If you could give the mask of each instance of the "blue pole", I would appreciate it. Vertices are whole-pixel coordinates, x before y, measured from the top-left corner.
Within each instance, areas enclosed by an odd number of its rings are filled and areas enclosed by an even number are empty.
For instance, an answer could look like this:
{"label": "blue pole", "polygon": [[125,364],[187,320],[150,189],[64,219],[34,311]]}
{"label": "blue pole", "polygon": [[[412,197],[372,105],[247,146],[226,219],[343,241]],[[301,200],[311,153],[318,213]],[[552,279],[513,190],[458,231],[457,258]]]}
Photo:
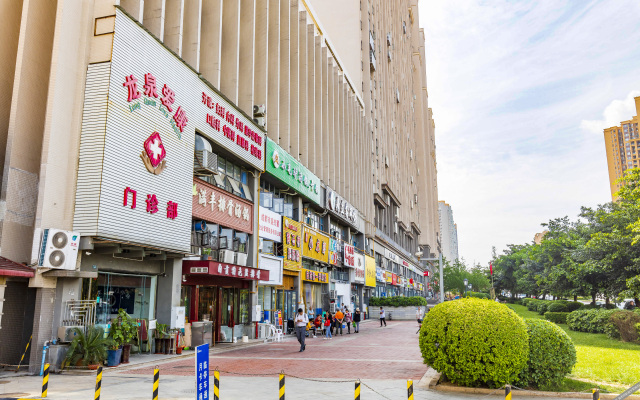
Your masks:
{"label": "blue pole", "polygon": [[44,368],[46,355],[46,352],[49,347],[49,341],[46,341],[43,348],[42,357],[41,367],[40,372],[40,376],[43,376],[44,372]]}

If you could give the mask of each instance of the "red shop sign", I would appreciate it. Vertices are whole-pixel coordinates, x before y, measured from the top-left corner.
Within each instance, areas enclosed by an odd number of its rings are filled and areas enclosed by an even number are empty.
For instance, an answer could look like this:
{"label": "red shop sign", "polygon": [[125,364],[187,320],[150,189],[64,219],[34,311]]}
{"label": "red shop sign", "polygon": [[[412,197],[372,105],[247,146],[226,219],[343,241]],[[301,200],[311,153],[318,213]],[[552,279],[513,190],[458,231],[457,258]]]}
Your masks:
{"label": "red shop sign", "polygon": [[192,198],[192,214],[194,218],[220,224],[226,227],[252,234],[253,232],[253,205],[249,202],[228,192],[222,190],[204,181],[194,178]]}

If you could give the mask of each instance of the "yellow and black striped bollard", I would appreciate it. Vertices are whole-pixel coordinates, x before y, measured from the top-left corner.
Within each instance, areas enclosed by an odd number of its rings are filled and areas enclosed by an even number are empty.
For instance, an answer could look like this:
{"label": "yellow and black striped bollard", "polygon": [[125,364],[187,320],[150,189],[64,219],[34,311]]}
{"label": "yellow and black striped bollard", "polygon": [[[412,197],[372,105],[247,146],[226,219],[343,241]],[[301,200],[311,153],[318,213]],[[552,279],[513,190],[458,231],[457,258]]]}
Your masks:
{"label": "yellow and black striped bollard", "polygon": [[219,400],[219,384],[220,375],[218,369],[214,370],[214,400]]}
{"label": "yellow and black striped bollard", "polygon": [[408,400],[412,400],[414,399],[413,392],[413,382],[412,380],[408,380],[407,383],[407,390]]}
{"label": "yellow and black striped bollard", "polygon": [[94,400],[99,400],[100,398],[101,385],[102,377],[102,366],[98,366],[97,372],[95,390]]}
{"label": "yellow and black striped bollard", "polygon": [[153,400],[158,400],[159,384],[159,369],[157,365],[155,369],[154,367],[153,394]]}
{"label": "yellow and black striped bollard", "polygon": [[19,371],[21,364],[23,361],[27,351],[30,345],[30,343],[32,339],[32,335],[31,335],[29,340],[27,344],[24,352],[22,356],[21,357],[20,361],[16,370],[16,374]]}
{"label": "yellow and black striped bollard", "polygon": [[360,400],[360,382],[359,380],[355,382],[355,386],[354,399],[356,400]]}
{"label": "yellow and black striped bollard", "polygon": [[600,400],[600,396],[599,389],[595,388],[593,389],[592,390],[592,399],[595,400]]}
{"label": "yellow and black striped bollard", "polygon": [[42,393],[41,397],[46,399],[47,395],[48,388],[49,370],[50,365],[48,362],[44,367],[43,374]]}
{"label": "yellow and black striped bollard", "polygon": [[512,400],[511,390],[511,386],[510,385],[506,385],[505,388],[505,400]]}
{"label": "yellow and black striped bollard", "polygon": [[279,400],[285,400],[285,376],[282,372],[279,376]]}

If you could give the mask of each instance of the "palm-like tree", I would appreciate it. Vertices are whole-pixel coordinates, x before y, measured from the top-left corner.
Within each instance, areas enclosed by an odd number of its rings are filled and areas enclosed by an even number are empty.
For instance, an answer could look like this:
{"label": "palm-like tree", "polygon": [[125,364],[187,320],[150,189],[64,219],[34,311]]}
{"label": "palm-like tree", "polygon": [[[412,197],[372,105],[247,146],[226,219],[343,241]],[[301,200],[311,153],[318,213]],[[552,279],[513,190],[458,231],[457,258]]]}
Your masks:
{"label": "palm-like tree", "polygon": [[102,327],[90,326],[86,333],[79,328],[74,328],[75,336],[71,343],[63,364],[63,368],[70,365],[74,366],[81,362],[83,366],[101,364],[107,357],[107,348],[112,343],[112,339],[108,338],[104,338],[104,331]]}

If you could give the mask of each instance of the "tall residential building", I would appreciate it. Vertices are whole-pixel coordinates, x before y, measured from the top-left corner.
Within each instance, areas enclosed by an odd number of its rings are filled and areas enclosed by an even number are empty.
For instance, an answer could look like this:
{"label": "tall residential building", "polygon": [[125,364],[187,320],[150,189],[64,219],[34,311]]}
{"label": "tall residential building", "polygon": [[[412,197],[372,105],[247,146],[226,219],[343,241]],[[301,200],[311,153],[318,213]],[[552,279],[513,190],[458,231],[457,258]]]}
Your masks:
{"label": "tall residential building", "polygon": [[443,255],[449,262],[453,262],[459,258],[458,247],[458,242],[457,225],[454,221],[452,207],[444,201],[439,201],[438,206],[440,230],[442,243],[442,251]]}
{"label": "tall residential building", "polygon": [[544,230],[544,231],[537,233],[534,236],[534,243],[538,245],[540,245],[541,244],[544,237],[549,231],[548,230]]}
{"label": "tall residential building", "polygon": [[619,127],[612,127],[604,129],[604,136],[612,200],[617,200],[616,194],[620,187],[617,180],[624,176],[625,170],[633,168],[638,168],[640,159],[640,135],[638,129],[638,115],[640,115],[640,96],[635,98],[636,115],[629,120],[621,122]]}
{"label": "tall residential building", "polygon": [[107,327],[120,308],[137,319],[180,327],[187,322],[209,331],[213,342],[228,342],[243,336],[256,337],[258,322],[284,323],[299,306],[313,314],[343,305],[366,311],[371,296],[425,294],[424,264],[415,255],[420,249],[426,256],[439,251],[435,125],[428,103],[424,33],[419,27],[417,0],[344,0],[68,0],[34,1],[0,1],[2,29],[0,91],[0,169],[0,363],[15,364],[32,336],[25,362],[32,372],[39,370],[44,342],[67,334],[67,327],[89,323]]}

